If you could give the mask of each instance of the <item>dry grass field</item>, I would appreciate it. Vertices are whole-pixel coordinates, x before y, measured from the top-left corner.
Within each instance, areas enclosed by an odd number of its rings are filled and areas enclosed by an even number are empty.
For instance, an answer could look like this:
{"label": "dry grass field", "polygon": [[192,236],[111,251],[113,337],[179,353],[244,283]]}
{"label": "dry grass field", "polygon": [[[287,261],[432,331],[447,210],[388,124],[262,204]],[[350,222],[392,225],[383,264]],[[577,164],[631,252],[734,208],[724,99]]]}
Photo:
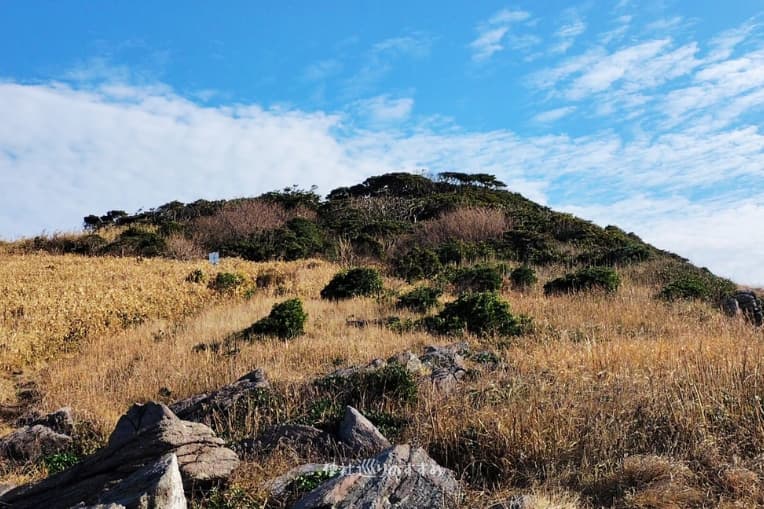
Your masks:
{"label": "dry grass field", "polygon": [[[513,311],[534,317],[533,333],[509,340],[465,338],[474,348],[494,350],[503,362],[500,368],[474,376],[450,397],[423,397],[400,410],[409,421],[396,441],[421,444],[438,462],[455,470],[468,487],[471,507],[486,507],[492,500],[514,493],[531,493],[529,507],[551,509],[602,507],[661,509],[692,507],[747,508],[764,506],[764,333],[700,303],[666,303],[653,298],[659,288],[649,282],[654,267],[645,263],[620,271],[624,282],[617,293],[545,297],[539,288],[527,292],[503,291]],[[285,412],[298,412],[300,387],[333,370],[408,350],[419,352],[427,344],[448,344],[455,339],[415,332],[397,333],[381,327],[354,328],[347,325],[348,318],[374,319],[401,313],[390,298],[330,302],[319,299],[319,291],[340,267],[324,261],[262,264],[225,260],[220,270],[236,271],[252,279],[268,268],[283,274],[281,287],[256,289],[246,295],[224,295],[184,279],[194,268],[215,273],[207,263],[43,255],[0,255],[0,332],[5,380],[17,369],[38,383],[45,411],[69,404],[80,418],[104,435],[132,402],[151,400],[170,401],[219,387],[260,366],[278,391],[286,395]],[[219,340],[266,315],[274,303],[294,295],[302,298],[309,317],[305,335],[292,341],[268,340],[241,344],[235,355],[193,351],[197,344]],[[262,482],[294,466],[295,458],[275,455],[241,466],[233,484],[257,500]],[[256,433],[269,422],[256,416],[247,423],[247,432]],[[550,267],[539,274],[541,282],[561,271]],[[387,279],[385,286],[396,290],[406,286],[400,281]]]}

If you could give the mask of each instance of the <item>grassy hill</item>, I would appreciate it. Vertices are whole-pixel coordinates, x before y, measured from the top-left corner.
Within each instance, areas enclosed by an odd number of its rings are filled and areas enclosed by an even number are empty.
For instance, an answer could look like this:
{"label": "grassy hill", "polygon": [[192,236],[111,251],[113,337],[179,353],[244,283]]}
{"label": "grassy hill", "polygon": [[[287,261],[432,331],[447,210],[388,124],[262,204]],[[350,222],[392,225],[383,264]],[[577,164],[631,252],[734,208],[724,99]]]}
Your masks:
{"label": "grassy hill", "polygon": [[[470,507],[482,507],[511,494],[530,494],[535,508],[617,507],[622,508],[761,507],[764,484],[764,344],[761,330],[721,314],[716,300],[735,285],[614,227],[602,228],[569,215],[557,213],[501,189],[501,184],[484,175],[446,174],[436,181],[413,175],[394,174],[370,179],[358,186],[333,191],[324,202],[311,192],[293,189],[240,201],[167,205],[145,213],[90,216],[85,234],[33,239],[3,246],[0,295],[4,410],[22,403],[45,411],[71,405],[92,447],[101,442],[128,405],[139,400],[171,401],[218,388],[256,367],[265,369],[273,389],[234,422],[218,422],[215,429],[230,441],[257,436],[276,423],[330,424],[343,393],[317,389],[315,381],[335,370],[408,351],[421,353],[424,347],[464,341],[474,354],[467,356],[468,375],[452,394],[382,390],[381,398],[366,395],[358,404],[396,443],[420,443],[437,462],[456,471],[468,493]],[[206,507],[267,507],[263,483],[307,460],[296,451],[279,450],[243,463],[227,491],[203,502]],[[507,302],[511,317],[527,316],[519,335],[471,329],[469,320],[441,329],[446,310],[463,295],[477,294]],[[308,316],[304,334],[289,341],[269,336],[231,341],[280,302],[299,297]],[[337,273],[354,265],[378,268],[385,288],[371,296],[337,300],[321,298],[321,291]],[[398,297],[422,285],[442,291],[435,308],[428,311],[401,309]],[[3,465],[5,481],[44,477],[49,467],[43,464]],[[223,252],[222,264],[214,267],[197,257],[212,248]],[[38,396],[25,404],[18,396],[32,382]],[[530,269],[535,280],[512,280],[519,267]]]}

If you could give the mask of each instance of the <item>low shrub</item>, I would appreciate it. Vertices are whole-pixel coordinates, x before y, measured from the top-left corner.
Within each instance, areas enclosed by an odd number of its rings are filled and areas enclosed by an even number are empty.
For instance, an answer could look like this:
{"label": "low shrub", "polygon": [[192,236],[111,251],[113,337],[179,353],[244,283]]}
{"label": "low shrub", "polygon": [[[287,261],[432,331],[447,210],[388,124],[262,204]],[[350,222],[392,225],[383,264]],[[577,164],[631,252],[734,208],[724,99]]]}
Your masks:
{"label": "low shrub", "polygon": [[443,334],[458,334],[465,331],[481,336],[493,335],[510,336],[520,335],[527,331],[530,324],[530,318],[522,316],[516,317],[510,313],[509,304],[503,300],[494,292],[467,293],[460,295],[456,301],[446,304],[445,308],[438,315],[425,318],[423,322],[424,326],[432,332]]}
{"label": "low shrub", "polygon": [[526,265],[518,267],[511,271],[510,276],[511,283],[514,288],[522,290],[532,287],[537,283],[537,278],[535,270]]}
{"label": "low shrub", "polygon": [[295,298],[274,305],[269,315],[253,324],[242,332],[244,339],[251,339],[258,336],[274,336],[283,339],[291,339],[304,334],[304,326],[308,316],[303,309],[301,299]]}
{"label": "low shrub", "polygon": [[682,300],[693,300],[697,299],[702,300],[708,299],[710,294],[710,290],[706,282],[699,278],[691,276],[686,276],[674,280],[663,287],[658,296],[662,299],[667,301]]}
{"label": "low shrub", "polygon": [[467,291],[476,292],[497,291],[501,289],[503,281],[502,275],[497,268],[481,265],[459,269],[451,276],[450,281],[459,293]]}
{"label": "low shrub", "polygon": [[378,271],[372,268],[354,268],[337,273],[327,285],[322,289],[320,294],[322,299],[336,300],[352,298],[358,296],[370,296],[379,294],[383,290],[383,285],[381,277]]}
{"label": "low shrub", "polygon": [[617,272],[611,268],[607,267],[588,267],[555,279],[548,282],[544,285],[544,293],[547,295],[565,293],[570,293],[596,289],[600,289],[610,292],[616,291],[620,284],[620,278]]}
{"label": "low shrub", "polygon": [[441,262],[437,253],[431,249],[415,247],[407,252],[396,256],[392,261],[392,265],[394,274],[410,282],[436,276],[443,268]]}
{"label": "low shrub", "polygon": [[235,273],[223,272],[218,272],[213,280],[211,280],[208,286],[212,289],[221,293],[231,293],[235,292],[237,288],[241,287],[244,284],[245,280],[244,276]]}
{"label": "low shrub", "polygon": [[426,312],[431,308],[435,307],[438,303],[438,298],[443,294],[441,289],[430,287],[418,287],[398,297],[397,308],[403,308],[422,313]]}
{"label": "low shrub", "polygon": [[150,257],[159,256],[164,253],[166,246],[165,239],[155,232],[147,231],[135,227],[131,227],[121,233],[117,239],[103,248],[103,249],[111,254],[123,256],[124,255]]}

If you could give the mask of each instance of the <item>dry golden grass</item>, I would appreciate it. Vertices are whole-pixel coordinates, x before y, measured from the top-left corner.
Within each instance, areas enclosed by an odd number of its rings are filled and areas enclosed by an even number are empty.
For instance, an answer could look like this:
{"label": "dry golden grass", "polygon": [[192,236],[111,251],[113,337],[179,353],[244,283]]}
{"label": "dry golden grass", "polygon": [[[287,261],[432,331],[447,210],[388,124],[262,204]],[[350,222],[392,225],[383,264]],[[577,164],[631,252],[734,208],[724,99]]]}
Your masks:
{"label": "dry golden grass", "polygon": [[[623,508],[764,507],[761,491],[764,472],[764,333],[698,302],[667,304],[653,299],[658,288],[650,282],[650,264],[623,270],[624,286],[614,295],[602,294],[544,297],[540,288],[525,293],[505,292],[514,312],[532,315],[537,329],[528,336],[507,341],[468,339],[474,347],[496,350],[507,366],[465,383],[458,394],[446,399],[420,398],[400,439],[421,444],[441,463],[456,470],[470,489],[471,506],[479,507],[508,493],[531,493],[537,508],[619,507]],[[60,323],[54,302],[33,288],[46,264],[54,264],[59,280],[43,272],[45,282],[76,310],[83,263],[90,264],[92,283],[84,286],[88,301],[110,299],[112,309],[119,298],[102,287],[119,284],[125,293],[157,293],[153,318],[134,328],[88,335],[77,352],[58,354],[38,376],[47,410],[70,404],[81,418],[92,421],[105,433],[132,402],[160,398],[159,388],[170,388],[173,400],[221,386],[260,366],[279,390],[299,386],[342,365],[360,364],[404,350],[420,351],[425,344],[452,342],[420,332],[399,334],[377,327],[359,329],[346,326],[347,318],[377,318],[397,313],[391,302],[361,299],[335,303],[319,300],[319,291],[339,267],[325,262],[235,266],[253,275],[271,266],[290,276],[280,290],[261,290],[250,299],[213,302],[206,289],[190,286],[182,280],[195,263],[43,257],[12,258],[20,275],[13,303],[30,296],[41,307],[35,331]],[[193,352],[195,344],[219,340],[266,315],[273,303],[293,295],[302,296],[309,319],[305,336],[289,342],[273,340],[242,344],[237,356]],[[243,467],[234,482],[257,494],[261,482],[294,466],[294,458],[273,457]],[[183,320],[165,310],[184,305],[201,311]],[[542,281],[560,273],[552,267],[539,274]],[[387,280],[387,287],[401,287],[402,282]],[[28,344],[38,336],[29,334],[21,344]],[[22,350],[36,355],[35,346]]]}

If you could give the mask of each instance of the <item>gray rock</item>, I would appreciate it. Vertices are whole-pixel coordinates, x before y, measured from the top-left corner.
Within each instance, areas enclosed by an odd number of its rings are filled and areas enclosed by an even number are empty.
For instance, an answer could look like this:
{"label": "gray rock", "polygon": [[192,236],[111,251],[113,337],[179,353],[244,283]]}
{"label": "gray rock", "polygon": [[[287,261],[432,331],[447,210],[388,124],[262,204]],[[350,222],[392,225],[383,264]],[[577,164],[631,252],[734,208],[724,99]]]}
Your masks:
{"label": "gray rock", "polygon": [[176,455],[185,488],[209,486],[224,481],[239,464],[238,458],[234,452],[224,447],[224,442],[215,436],[213,431],[206,425],[179,420],[165,405],[152,403],[134,405],[120,418],[106,446],[69,469],[36,483],[19,487],[0,496],[0,507],[5,505],[19,509],[44,507],[49,508],[63,507],[67,508],[81,502],[87,505],[98,503],[99,498],[142,467],[155,463],[157,459],[169,453]]}
{"label": "gray rock", "polygon": [[258,391],[271,388],[262,369],[256,369],[231,384],[225,386],[214,392],[196,395],[172,404],[170,408],[179,418],[190,421],[211,424],[215,413],[222,417],[228,415],[239,402],[245,403],[249,397],[255,396]]}
{"label": "gray rock", "polygon": [[58,433],[46,426],[37,424],[32,426],[25,426],[0,439],[0,457],[15,461],[35,461],[44,456],[56,453],[67,449],[72,443],[71,437]]}
{"label": "gray rock", "polygon": [[447,395],[453,393],[458,387],[460,382],[466,375],[466,371],[459,368],[453,368],[444,367],[433,370],[429,378],[430,385],[438,394]]}
{"label": "gray rock", "polygon": [[356,409],[350,406],[347,406],[337,434],[340,441],[349,446],[352,452],[356,454],[376,454],[392,445],[369,420]]}
{"label": "gray rock", "polygon": [[74,420],[72,415],[72,411],[70,407],[64,407],[46,415],[34,414],[20,418],[17,422],[17,426],[30,426],[41,425],[49,428],[57,433],[67,435],[71,435],[74,430]]}
{"label": "gray rock", "polygon": [[170,453],[164,456],[157,461],[138,470],[110,489],[99,498],[98,504],[106,506],[115,505],[129,509],[187,509],[187,504],[177,458],[175,454]]}
{"label": "gray rock", "polygon": [[413,448],[408,445],[400,445],[386,450],[372,459],[322,484],[295,504],[292,509],[317,509],[330,507],[334,509],[367,508],[387,508],[454,509],[460,507],[462,495],[458,484],[452,472],[439,466],[420,448]]}
{"label": "gray rock", "polygon": [[723,309],[728,315],[733,316],[742,315],[749,321],[757,326],[764,326],[764,311],[762,308],[762,302],[753,291],[739,291],[734,294],[726,298],[722,304]]}
{"label": "gray rock", "polygon": [[418,374],[422,371],[423,367],[422,363],[418,357],[413,353],[409,351],[405,351],[397,354],[388,359],[388,363],[396,363],[405,367],[409,372]]}
{"label": "gray rock", "polygon": [[469,354],[470,350],[466,343],[456,343],[456,344],[445,346],[430,346],[426,347],[425,352],[420,358],[421,362],[434,369],[443,367],[465,369],[464,358],[463,356]]}
{"label": "gray rock", "polygon": [[5,493],[17,487],[17,485],[16,484],[8,483],[0,483],[0,496]]}

